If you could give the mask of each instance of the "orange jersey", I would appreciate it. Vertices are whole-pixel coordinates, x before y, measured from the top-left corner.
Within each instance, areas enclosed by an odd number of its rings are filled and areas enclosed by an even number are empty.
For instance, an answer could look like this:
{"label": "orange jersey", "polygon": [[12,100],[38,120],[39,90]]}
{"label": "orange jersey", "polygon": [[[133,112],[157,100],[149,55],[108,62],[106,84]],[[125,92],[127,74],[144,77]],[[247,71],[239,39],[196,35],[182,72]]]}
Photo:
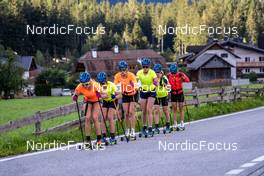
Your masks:
{"label": "orange jersey", "polygon": [[81,83],[76,87],[75,92],[78,95],[83,94],[85,99],[85,101],[92,102],[97,102],[98,100],[98,96],[97,98],[96,92],[100,92],[100,86],[97,82],[92,80],[91,86],[90,84],[88,88],[83,86]]}
{"label": "orange jersey", "polygon": [[134,95],[136,92],[135,87],[137,83],[137,80],[135,75],[131,72],[127,72],[126,76],[124,78],[121,74],[121,72],[120,72],[116,74],[114,78],[114,84],[116,84],[119,90],[120,86],[121,88],[122,94],[127,95]]}

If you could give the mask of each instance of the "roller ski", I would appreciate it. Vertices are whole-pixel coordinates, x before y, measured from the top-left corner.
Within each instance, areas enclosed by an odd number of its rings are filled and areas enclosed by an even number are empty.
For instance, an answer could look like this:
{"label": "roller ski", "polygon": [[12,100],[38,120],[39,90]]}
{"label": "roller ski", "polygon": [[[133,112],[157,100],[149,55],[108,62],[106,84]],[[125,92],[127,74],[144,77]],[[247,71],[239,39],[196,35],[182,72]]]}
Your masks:
{"label": "roller ski", "polygon": [[169,127],[171,126],[166,126],[163,130],[163,133],[166,134],[166,133],[170,133],[174,130],[173,129]]}
{"label": "roller ski", "polygon": [[176,129],[176,131],[184,131],[185,129],[184,123],[182,121],[181,124],[178,125]]}
{"label": "roller ski", "polygon": [[144,129],[143,127],[141,134],[143,136],[146,138],[148,136],[147,129]]}
{"label": "roller ski", "polygon": [[113,145],[117,144],[117,140],[116,139],[111,137],[109,140],[109,144],[112,145]]}
{"label": "roller ski", "polygon": [[100,140],[101,144],[102,144],[106,146],[108,146],[109,142],[107,141],[106,137],[102,137],[101,142]]}
{"label": "roller ski", "polygon": [[145,138],[152,137],[154,136],[154,130],[153,132],[152,128],[149,128],[146,135],[145,134]]}
{"label": "roller ski", "polygon": [[160,132],[159,128],[155,128],[154,130],[154,134],[160,134]]}
{"label": "roller ski", "polygon": [[128,139],[130,138],[130,129],[126,129],[125,134],[125,136],[123,137],[122,135],[121,140],[122,141],[124,141],[124,138],[125,138]]}

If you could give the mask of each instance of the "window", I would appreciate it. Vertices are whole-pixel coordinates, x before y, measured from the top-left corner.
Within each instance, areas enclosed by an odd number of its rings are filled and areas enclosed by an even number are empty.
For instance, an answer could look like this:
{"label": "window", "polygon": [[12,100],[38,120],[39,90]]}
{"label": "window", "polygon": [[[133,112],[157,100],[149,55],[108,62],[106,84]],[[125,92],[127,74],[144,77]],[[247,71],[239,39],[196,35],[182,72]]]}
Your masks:
{"label": "window", "polygon": [[248,69],[247,67],[245,70],[246,73],[249,73],[250,71],[249,67]]}
{"label": "window", "polygon": [[223,58],[228,58],[228,53],[222,53],[221,56]]}
{"label": "window", "polygon": [[260,56],[259,59],[260,62],[264,61],[264,56]]}
{"label": "window", "polygon": [[250,57],[245,57],[245,62],[250,62]]}
{"label": "window", "polygon": [[264,73],[264,67],[262,68],[260,68],[260,72],[263,73]]}

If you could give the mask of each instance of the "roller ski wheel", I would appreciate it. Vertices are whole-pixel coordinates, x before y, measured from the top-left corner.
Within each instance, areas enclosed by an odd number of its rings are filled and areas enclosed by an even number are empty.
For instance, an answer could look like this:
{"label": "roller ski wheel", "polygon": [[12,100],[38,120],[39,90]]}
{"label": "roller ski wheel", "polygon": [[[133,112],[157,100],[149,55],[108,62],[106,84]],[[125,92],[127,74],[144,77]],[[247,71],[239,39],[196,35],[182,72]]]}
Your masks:
{"label": "roller ski wheel", "polygon": [[142,134],[140,132],[138,136],[139,136],[140,139],[142,136]]}
{"label": "roller ski wheel", "polygon": [[166,129],[163,129],[163,134],[166,134]]}
{"label": "roller ski wheel", "polygon": [[120,137],[120,140],[123,141],[124,141],[124,137]]}

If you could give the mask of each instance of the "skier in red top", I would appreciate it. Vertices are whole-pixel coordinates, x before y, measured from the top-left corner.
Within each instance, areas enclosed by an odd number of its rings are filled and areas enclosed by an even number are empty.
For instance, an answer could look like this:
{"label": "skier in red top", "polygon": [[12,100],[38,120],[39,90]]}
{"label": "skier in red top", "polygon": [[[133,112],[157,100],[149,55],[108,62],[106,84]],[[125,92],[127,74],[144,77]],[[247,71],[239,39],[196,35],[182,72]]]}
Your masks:
{"label": "skier in red top", "polygon": [[[171,86],[171,101],[174,118],[174,125],[177,131],[186,129],[185,128],[184,125],[184,109],[183,111],[184,104],[184,96],[182,83],[185,82],[190,82],[190,80],[184,73],[180,72],[178,72],[177,66],[176,64],[172,64],[171,66],[170,64],[170,72],[167,77],[168,77],[169,83]],[[179,126],[177,126],[177,114],[176,116],[177,110],[177,103],[180,111],[180,116],[181,122]]]}

